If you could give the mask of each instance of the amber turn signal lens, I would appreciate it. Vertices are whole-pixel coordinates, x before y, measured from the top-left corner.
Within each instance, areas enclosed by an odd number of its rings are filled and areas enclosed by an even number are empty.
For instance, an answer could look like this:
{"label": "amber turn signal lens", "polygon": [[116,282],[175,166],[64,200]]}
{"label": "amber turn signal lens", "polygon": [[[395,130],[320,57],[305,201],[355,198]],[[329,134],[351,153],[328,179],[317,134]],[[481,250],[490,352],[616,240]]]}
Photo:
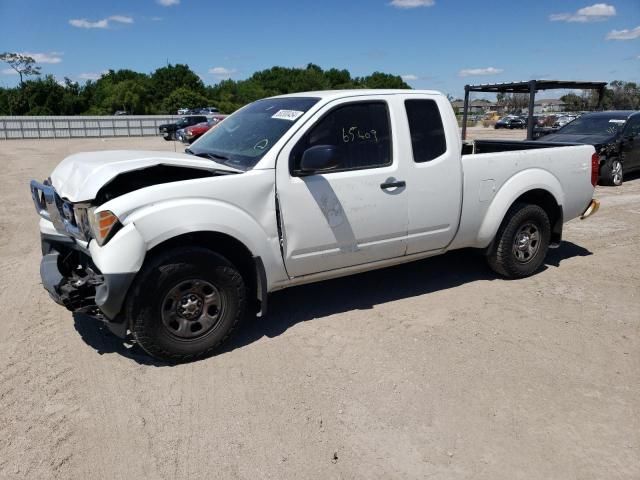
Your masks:
{"label": "amber turn signal lens", "polygon": [[89,217],[94,237],[98,244],[102,246],[106,241],[116,225],[119,225],[119,221],[116,215],[110,211],[106,210],[95,213]]}

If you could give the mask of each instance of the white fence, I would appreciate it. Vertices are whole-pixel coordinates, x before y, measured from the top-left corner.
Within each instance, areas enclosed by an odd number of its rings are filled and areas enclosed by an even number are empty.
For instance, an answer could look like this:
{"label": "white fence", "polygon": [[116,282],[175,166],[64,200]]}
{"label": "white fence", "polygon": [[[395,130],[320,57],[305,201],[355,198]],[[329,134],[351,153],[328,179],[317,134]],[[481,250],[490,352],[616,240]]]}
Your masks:
{"label": "white fence", "polygon": [[175,122],[179,117],[175,116],[143,115],[145,116],[0,116],[0,140],[9,139],[67,138],[102,137],[152,136],[159,135],[158,128],[159,124]]}

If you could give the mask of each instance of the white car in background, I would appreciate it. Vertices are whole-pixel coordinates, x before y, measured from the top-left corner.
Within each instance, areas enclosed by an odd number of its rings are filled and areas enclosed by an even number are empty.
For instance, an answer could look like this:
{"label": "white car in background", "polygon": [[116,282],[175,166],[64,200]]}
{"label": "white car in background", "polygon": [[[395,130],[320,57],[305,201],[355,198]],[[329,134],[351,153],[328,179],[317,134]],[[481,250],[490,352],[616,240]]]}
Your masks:
{"label": "white car in background", "polygon": [[566,116],[561,116],[556,119],[553,125],[553,127],[558,127],[556,128],[562,127],[566,125],[572,121],[575,120],[576,116],[570,115],[564,115]]}

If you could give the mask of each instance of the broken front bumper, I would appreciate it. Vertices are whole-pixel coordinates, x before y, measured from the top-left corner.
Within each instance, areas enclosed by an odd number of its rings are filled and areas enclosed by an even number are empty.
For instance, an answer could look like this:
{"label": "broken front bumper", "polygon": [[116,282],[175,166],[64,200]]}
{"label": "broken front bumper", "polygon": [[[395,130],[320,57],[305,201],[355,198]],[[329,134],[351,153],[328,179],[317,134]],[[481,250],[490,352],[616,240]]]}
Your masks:
{"label": "broken front bumper", "polygon": [[43,259],[41,261],[40,272],[43,285],[54,301],[64,306],[72,312],[84,313],[111,321],[116,321],[124,303],[128,289],[135,277],[135,273],[102,274],[95,265],[83,247],[79,246],[74,239],[41,233]]}

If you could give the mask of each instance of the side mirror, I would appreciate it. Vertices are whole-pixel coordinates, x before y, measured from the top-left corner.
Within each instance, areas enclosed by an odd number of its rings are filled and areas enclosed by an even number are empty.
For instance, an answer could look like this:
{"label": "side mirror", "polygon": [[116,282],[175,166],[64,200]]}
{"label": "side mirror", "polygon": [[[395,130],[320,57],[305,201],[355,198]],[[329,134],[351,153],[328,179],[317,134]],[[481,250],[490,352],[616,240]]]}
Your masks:
{"label": "side mirror", "polygon": [[315,173],[321,173],[333,170],[339,165],[337,150],[336,146],[332,145],[316,145],[304,151],[300,164],[299,170],[297,173],[301,175],[309,175]]}

